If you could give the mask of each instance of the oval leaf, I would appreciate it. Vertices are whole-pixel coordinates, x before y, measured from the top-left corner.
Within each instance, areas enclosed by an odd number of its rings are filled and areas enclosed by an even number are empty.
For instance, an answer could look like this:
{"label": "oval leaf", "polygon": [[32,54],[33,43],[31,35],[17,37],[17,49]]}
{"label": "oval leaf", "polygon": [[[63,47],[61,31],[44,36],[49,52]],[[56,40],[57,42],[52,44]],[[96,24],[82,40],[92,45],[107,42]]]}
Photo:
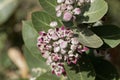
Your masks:
{"label": "oval leaf", "polygon": [[80,57],[80,59],[77,63],[76,65],[70,64],[72,65],[67,66],[69,65],[65,65],[65,69],[67,74],[67,76],[69,79],[70,80],[95,80],[95,72],[91,63],[89,59],[89,58],[84,55],[84,57],[83,55],[81,59]]}
{"label": "oval leaf", "polygon": [[38,78],[35,80],[60,80],[60,78],[50,72],[48,72],[42,75]]}
{"label": "oval leaf", "polygon": [[[23,48],[24,54],[26,60],[30,70],[34,68],[48,69],[49,69],[47,65],[44,65],[45,62],[43,62],[39,59],[34,56],[33,55],[28,49],[25,45]],[[34,62],[34,66],[33,64]]]}
{"label": "oval leaf", "polygon": [[55,21],[59,22],[58,23],[58,26],[62,26],[62,22],[61,22],[57,19],[52,17],[45,12],[43,11],[39,12],[36,12],[32,14],[32,21],[34,26],[37,31],[44,31],[42,30],[47,31],[48,31],[48,29],[52,28],[50,26],[50,22]]}
{"label": "oval leaf", "polygon": [[[111,47],[113,47],[111,48],[118,46],[116,45],[120,44],[120,28],[114,25],[102,25],[104,26],[100,26],[91,28],[94,32],[102,38],[106,44],[107,44]],[[105,30],[106,30],[106,31],[105,32]]]}
{"label": "oval leaf", "polygon": [[47,66],[46,65],[45,60],[41,55],[41,54],[38,48],[37,47],[37,37],[39,36],[37,32],[33,27],[31,21],[26,21],[28,22],[23,22],[23,26],[22,31],[23,38],[25,45],[28,49],[30,53],[28,54],[32,53],[31,54],[38,59],[40,59],[40,63],[39,64]]}
{"label": "oval leaf", "polygon": [[57,0],[39,0],[40,4],[45,11],[51,15],[55,17],[56,15],[56,13],[55,8],[57,4]]}
{"label": "oval leaf", "polygon": [[[105,60],[104,59],[99,57],[99,58],[92,55],[89,56],[89,57],[91,61],[94,66],[95,72],[96,72],[96,76],[95,80],[120,80],[120,78],[118,72],[118,71],[113,64],[112,65],[109,61]],[[90,54],[92,53],[93,55],[94,51],[90,51],[89,55]]]}
{"label": "oval leaf", "polygon": [[79,39],[80,42],[84,45],[88,47],[95,48],[100,48],[98,47],[102,46],[103,42],[99,37],[90,30],[87,28],[81,28],[77,29],[74,29],[74,31],[76,35]]}
{"label": "oval leaf", "polygon": [[89,9],[85,11],[83,15],[84,15],[83,20],[82,18],[84,24],[85,23],[92,23],[97,21],[101,19],[106,13],[108,9],[108,6],[106,2],[104,1],[106,0],[94,0],[94,2],[89,5],[89,8],[88,6],[84,8],[87,9]]}
{"label": "oval leaf", "polygon": [[11,15],[16,8],[18,4],[18,0],[0,0],[0,25],[4,23]]}

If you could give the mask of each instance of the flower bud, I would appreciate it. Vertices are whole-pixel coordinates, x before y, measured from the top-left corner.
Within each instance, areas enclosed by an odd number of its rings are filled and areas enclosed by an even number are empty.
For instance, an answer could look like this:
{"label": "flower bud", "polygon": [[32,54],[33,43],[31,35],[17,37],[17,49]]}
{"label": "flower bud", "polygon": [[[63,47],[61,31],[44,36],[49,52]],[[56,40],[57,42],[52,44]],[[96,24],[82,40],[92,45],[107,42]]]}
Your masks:
{"label": "flower bud", "polygon": [[62,11],[58,10],[60,11],[57,11],[56,16],[59,17],[62,15]]}
{"label": "flower bud", "polygon": [[60,51],[60,47],[54,47],[54,52],[56,53]]}
{"label": "flower bud", "polygon": [[57,10],[55,11],[59,11],[61,7],[59,4],[58,7],[57,5],[55,9]]}
{"label": "flower bud", "polygon": [[55,21],[54,21],[50,23],[51,28],[52,27],[55,27],[59,24]]}
{"label": "flower bud", "polygon": [[62,49],[66,48],[68,44],[67,41],[64,41],[60,43],[60,48]]}
{"label": "flower bud", "polygon": [[67,8],[66,4],[61,4],[61,10],[64,11],[65,11],[66,7]]}
{"label": "flower bud", "polygon": [[73,11],[75,15],[79,15],[81,12],[80,8],[75,8]]}
{"label": "flower bud", "polygon": [[66,4],[72,4],[76,1],[74,0],[66,0],[65,3]]}
{"label": "flower bud", "polygon": [[66,0],[57,0],[57,3],[62,3]]}
{"label": "flower bud", "polygon": [[72,10],[73,8],[73,6],[72,5],[68,5],[67,8],[67,10]]}
{"label": "flower bud", "polygon": [[66,21],[70,21],[72,18],[72,13],[68,12],[65,12],[63,16],[63,20]]}
{"label": "flower bud", "polygon": [[76,45],[76,44],[80,43],[79,42],[78,38],[72,38],[71,41],[71,43]]}

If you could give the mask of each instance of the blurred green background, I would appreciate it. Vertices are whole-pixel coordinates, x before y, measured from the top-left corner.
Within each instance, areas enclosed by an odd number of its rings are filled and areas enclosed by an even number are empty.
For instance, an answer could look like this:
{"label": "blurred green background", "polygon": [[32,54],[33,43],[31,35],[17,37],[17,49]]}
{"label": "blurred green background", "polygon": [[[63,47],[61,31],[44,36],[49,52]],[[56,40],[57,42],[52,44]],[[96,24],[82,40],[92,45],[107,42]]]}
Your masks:
{"label": "blurred green background", "polygon": [[[30,75],[28,70],[27,72],[26,70],[26,74],[22,74],[22,72],[20,73],[19,63],[17,66],[14,61],[14,60],[18,60],[16,59],[12,59],[10,49],[12,48],[18,51],[22,57],[23,59],[24,57],[22,49],[23,45],[24,45],[21,32],[22,26],[22,21],[25,20],[31,19],[31,14],[32,12],[41,10],[41,8],[39,4],[38,0],[0,0],[0,80],[22,80],[22,78],[29,78]],[[120,0],[105,0],[107,1],[109,6],[109,10],[108,12],[103,19],[103,20],[105,24],[114,24],[120,27]],[[18,56],[16,56],[16,58],[20,57]],[[24,62],[24,59],[23,60]]]}

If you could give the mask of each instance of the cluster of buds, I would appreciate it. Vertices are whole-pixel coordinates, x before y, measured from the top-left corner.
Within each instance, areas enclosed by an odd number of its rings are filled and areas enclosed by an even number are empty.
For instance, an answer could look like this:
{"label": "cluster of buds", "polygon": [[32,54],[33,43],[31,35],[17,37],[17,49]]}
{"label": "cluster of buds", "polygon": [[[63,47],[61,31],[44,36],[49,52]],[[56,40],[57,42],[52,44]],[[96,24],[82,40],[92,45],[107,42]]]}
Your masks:
{"label": "cluster of buds", "polygon": [[62,16],[64,21],[66,21],[75,20],[76,18],[76,16],[81,14],[81,8],[85,3],[89,3],[91,1],[89,0],[57,0],[58,5],[56,7],[56,15],[57,17],[61,17]]}
{"label": "cluster of buds", "polygon": [[79,42],[77,37],[74,37],[74,32],[68,28],[66,28],[62,26],[62,27],[59,28],[49,29],[47,33],[43,31],[39,32],[39,35],[37,45],[42,55],[46,60],[47,65],[50,65],[52,72],[52,73],[58,75],[56,76],[60,76],[61,74],[65,75],[64,64],[64,62],[67,62],[69,64],[74,63],[72,64],[76,64],[78,59],[79,59],[80,55],[87,50],[87,48],[81,44]]}

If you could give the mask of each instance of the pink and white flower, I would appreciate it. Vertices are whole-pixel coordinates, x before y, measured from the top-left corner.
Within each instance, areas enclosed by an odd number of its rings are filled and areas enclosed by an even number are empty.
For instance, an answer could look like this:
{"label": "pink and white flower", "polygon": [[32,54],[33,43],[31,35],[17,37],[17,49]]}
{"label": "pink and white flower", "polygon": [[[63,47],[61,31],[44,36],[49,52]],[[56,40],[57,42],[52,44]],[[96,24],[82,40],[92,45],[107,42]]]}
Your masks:
{"label": "pink and white flower", "polygon": [[37,42],[37,45],[42,55],[46,60],[47,65],[51,66],[52,72],[52,73],[57,75],[58,76],[63,75],[65,74],[64,65],[63,63],[66,62],[69,64],[74,63],[72,64],[76,64],[79,58],[79,54],[80,55],[88,49],[89,48],[87,48],[81,44],[80,43],[77,37],[74,37],[74,32],[68,28],[65,28],[63,25],[62,27],[53,29],[49,29],[47,33],[43,31],[40,32],[39,35]]}
{"label": "pink and white flower", "polygon": [[65,72],[63,65],[64,64],[58,63],[54,63],[54,61],[51,65],[52,71],[52,73],[57,75],[58,76],[59,76]]}
{"label": "pink and white flower", "polygon": [[68,21],[75,20],[77,15],[80,15],[81,13],[81,9],[83,5],[84,7],[85,3],[89,3],[92,1],[90,0],[57,0],[58,5],[57,5],[55,9],[56,11],[56,16],[58,17],[62,17],[64,21]]}
{"label": "pink and white flower", "polygon": [[78,54],[74,55],[75,54],[69,54],[68,56],[67,63],[69,64],[74,63],[72,64],[76,64],[78,59]]}

